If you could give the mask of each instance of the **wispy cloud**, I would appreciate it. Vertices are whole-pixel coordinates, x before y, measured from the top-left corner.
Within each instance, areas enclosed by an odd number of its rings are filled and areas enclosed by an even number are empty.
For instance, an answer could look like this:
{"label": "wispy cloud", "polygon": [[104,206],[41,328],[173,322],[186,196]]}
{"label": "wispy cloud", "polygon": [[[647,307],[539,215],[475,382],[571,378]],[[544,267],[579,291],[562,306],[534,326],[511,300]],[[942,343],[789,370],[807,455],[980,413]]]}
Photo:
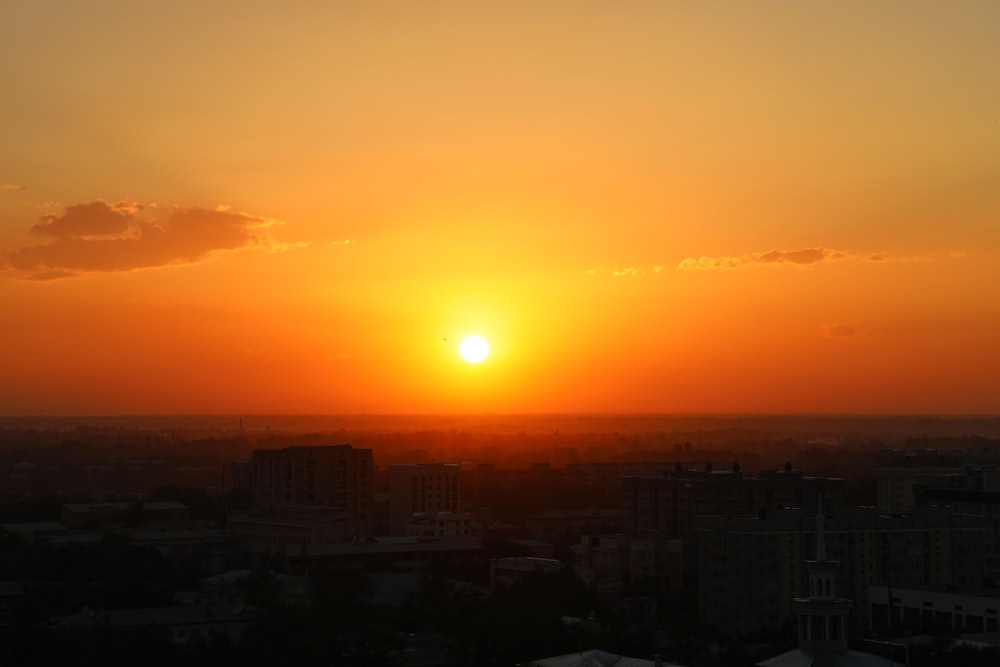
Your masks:
{"label": "wispy cloud", "polygon": [[54,239],[47,244],[27,247],[3,255],[0,264],[5,269],[27,273],[27,279],[52,280],[90,273],[105,273],[197,263],[215,253],[250,248],[279,251],[304,244],[283,244],[276,241],[270,230],[281,223],[272,219],[232,212],[225,207],[212,210],[199,208],[173,209],[162,219],[145,217],[141,205],[130,201],[110,203],[99,200],[67,207],[63,213],[46,215],[30,229],[32,234]]}
{"label": "wispy cloud", "polygon": [[0,185],[0,191],[21,191],[26,189],[25,185],[15,184],[11,184],[10,183],[6,184]]}
{"label": "wispy cloud", "polygon": [[[764,265],[785,265],[803,267],[821,263],[829,263],[842,261],[893,264],[937,261],[945,258],[952,260],[965,258],[968,254],[963,250],[924,255],[895,255],[884,252],[871,252],[867,254],[854,253],[822,247],[813,247],[790,250],[773,250],[736,256],[705,256],[684,258],[676,266],[677,271],[706,271],[735,270]],[[655,264],[649,267],[630,265],[617,268],[604,266],[586,269],[586,273],[593,277],[604,275],[615,277],[636,277],[662,273],[667,267],[661,264]]]}
{"label": "wispy cloud", "polygon": [[664,267],[657,265],[649,269],[638,266],[626,266],[617,268],[599,267],[591,268],[586,271],[589,276],[596,276],[602,274],[609,275],[618,278],[636,277],[643,276],[650,272],[655,273],[660,273]]}
{"label": "wispy cloud", "polygon": [[847,257],[847,253],[822,247],[791,250],[773,250],[762,253],[754,253],[737,256],[729,256],[709,257],[705,256],[685,258],[678,265],[676,269],[686,271],[711,270],[731,270],[764,264],[780,264],[785,263],[803,266],[823,262],[835,261]]}
{"label": "wispy cloud", "polygon": [[843,323],[839,324],[827,324],[822,326],[822,330],[825,335],[829,337],[849,337],[865,335],[873,335],[869,332],[864,332],[855,323]]}

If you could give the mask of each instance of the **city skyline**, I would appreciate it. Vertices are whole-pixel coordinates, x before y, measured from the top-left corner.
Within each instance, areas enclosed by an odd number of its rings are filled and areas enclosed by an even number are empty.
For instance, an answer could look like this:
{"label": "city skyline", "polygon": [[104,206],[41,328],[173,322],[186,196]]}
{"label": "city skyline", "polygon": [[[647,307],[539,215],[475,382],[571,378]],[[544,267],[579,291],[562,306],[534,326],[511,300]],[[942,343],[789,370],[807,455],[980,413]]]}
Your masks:
{"label": "city skyline", "polygon": [[[999,7],[994,3],[683,4],[634,1],[622,3],[266,3],[9,3],[0,8],[0,61],[6,101],[0,132],[0,415],[57,414],[801,413],[1000,414],[1000,280],[1000,152]],[[476,364],[463,362],[458,343],[471,334],[488,340],[488,357]]]}

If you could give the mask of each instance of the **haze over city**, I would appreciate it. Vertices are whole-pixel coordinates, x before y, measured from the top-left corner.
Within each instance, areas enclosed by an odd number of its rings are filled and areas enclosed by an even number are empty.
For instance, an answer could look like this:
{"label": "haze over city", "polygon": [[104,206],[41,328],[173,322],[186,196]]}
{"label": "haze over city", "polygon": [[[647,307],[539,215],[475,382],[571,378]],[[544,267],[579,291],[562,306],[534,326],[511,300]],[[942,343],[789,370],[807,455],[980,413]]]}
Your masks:
{"label": "haze over city", "polygon": [[[0,9],[0,61],[4,99],[0,138],[0,415],[574,413],[884,413],[995,414],[1000,396],[1000,280],[1000,82],[1000,9],[995,2],[763,3],[589,2],[147,3],[5,2]],[[486,339],[489,356],[474,364],[459,356],[459,343],[471,334]]]}

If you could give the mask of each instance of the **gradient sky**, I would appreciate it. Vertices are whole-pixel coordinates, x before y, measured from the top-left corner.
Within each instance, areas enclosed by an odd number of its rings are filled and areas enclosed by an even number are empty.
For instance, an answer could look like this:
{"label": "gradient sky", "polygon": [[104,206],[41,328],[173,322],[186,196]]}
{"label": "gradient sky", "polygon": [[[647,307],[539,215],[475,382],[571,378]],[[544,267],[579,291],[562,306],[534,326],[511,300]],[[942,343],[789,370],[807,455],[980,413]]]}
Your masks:
{"label": "gradient sky", "polygon": [[[266,2],[6,0],[0,14],[0,414],[566,412],[785,412],[1000,413],[1000,2],[982,1],[729,2],[593,1]],[[457,357],[458,341],[471,332],[490,340],[492,356],[475,367]]]}

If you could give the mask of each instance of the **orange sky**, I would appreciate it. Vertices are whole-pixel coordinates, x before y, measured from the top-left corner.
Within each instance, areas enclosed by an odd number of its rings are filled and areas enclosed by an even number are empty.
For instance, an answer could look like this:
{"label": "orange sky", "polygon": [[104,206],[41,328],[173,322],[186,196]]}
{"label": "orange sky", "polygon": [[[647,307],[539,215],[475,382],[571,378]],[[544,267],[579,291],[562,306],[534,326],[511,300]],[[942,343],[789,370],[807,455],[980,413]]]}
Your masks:
{"label": "orange sky", "polygon": [[[700,3],[660,1],[194,2],[52,1],[0,4],[0,414],[564,412],[873,412],[1000,413],[1000,3],[967,1]],[[488,338],[492,355],[477,366],[458,358],[458,341],[471,332]]]}

